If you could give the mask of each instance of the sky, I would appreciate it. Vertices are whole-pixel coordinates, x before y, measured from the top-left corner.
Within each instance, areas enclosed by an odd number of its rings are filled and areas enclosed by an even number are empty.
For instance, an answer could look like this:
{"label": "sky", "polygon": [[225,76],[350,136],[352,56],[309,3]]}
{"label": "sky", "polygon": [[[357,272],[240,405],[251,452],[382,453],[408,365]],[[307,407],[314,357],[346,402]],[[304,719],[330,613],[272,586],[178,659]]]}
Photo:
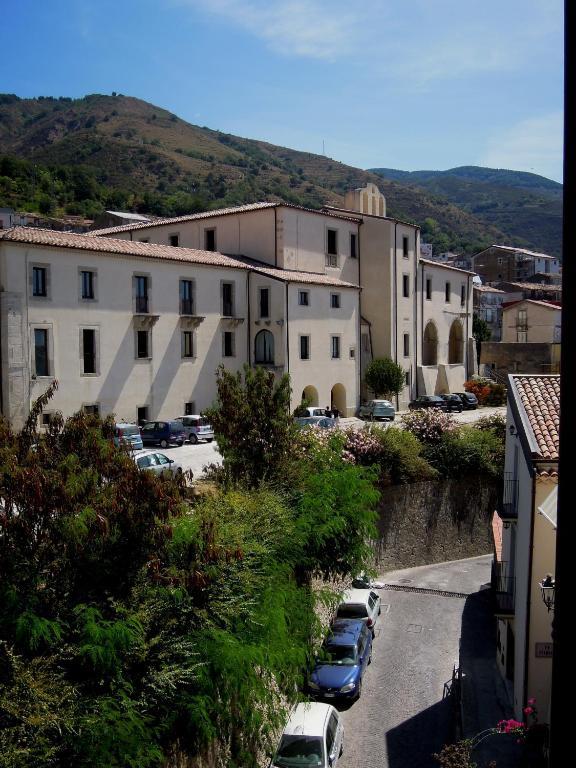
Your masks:
{"label": "sky", "polygon": [[359,168],[384,167],[406,170],[443,170],[465,164],[528,171],[562,182],[563,86],[563,0],[374,0],[357,4],[340,0],[44,0],[20,0],[4,18],[0,62],[0,91],[24,97],[45,96],[79,97],[91,93],[120,93],[140,98],[171,111],[191,123],[300,150],[319,153]]}

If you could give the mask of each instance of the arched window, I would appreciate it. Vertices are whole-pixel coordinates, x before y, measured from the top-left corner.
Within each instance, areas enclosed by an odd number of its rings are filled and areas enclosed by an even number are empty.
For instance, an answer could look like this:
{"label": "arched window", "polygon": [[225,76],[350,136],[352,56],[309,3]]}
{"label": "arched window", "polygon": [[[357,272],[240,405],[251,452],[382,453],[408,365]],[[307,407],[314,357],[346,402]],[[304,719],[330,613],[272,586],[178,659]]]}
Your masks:
{"label": "arched window", "polygon": [[255,363],[260,364],[274,364],[274,338],[272,333],[267,330],[260,330],[255,338]]}
{"label": "arched window", "polygon": [[432,322],[428,322],[425,328],[423,341],[422,360],[422,364],[426,366],[429,365],[437,365],[437,354],[438,338],[436,328]]}
{"label": "arched window", "polygon": [[451,326],[449,338],[449,364],[463,364],[463,331],[461,322],[458,320],[454,320]]}

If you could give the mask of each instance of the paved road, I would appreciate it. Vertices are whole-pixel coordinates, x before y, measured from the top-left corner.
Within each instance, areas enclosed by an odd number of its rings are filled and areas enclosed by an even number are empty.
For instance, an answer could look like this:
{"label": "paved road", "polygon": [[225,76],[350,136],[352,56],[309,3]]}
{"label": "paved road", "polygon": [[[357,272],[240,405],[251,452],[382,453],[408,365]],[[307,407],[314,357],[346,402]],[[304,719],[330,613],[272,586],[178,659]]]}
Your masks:
{"label": "paved road", "polygon": [[[364,679],[361,699],[343,711],[345,730],[344,753],[337,768],[438,768],[438,764],[431,755],[450,739],[450,702],[443,699],[444,684],[451,680],[453,666],[457,661],[464,614],[470,615],[470,599],[457,596],[442,596],[438,592],[475,593],[490,581],[491,554],[482,557],[386,573],[379,576],[383,582],[400,586],[400,591],[379,589],[383,605],[380,628],[374,643],[373,659]],[[420,593],[407,591],[413,587],[427,588],[435,593]]]}

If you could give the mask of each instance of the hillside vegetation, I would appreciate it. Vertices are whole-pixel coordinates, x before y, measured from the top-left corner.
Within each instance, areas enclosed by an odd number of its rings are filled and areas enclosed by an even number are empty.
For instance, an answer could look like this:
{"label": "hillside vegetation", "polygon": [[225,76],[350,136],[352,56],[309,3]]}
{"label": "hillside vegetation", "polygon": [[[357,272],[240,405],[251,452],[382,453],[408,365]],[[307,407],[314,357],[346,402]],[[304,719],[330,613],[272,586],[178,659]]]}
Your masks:
{"label": "hillside vegetation", "polygon": [[[326,203],[341,205],[346,191],[372,182],[377,184],[387,198],[388,215],[422,225],[424,237],[440,251],[447,248],[472,252],[494,242],[511,242],[552,252],[542,247],[538,223],[520,236],[505,228],[506,214],[493,222],[438,189],[415,186],[410,179],[380,175],[348,166],[325,156],[297,151],[192,125],[167,111],[136,98],[119,95],[90,95],[80,99],[46,97],[23,99],[11,94],[0,95],[0,205],[55,215],[66,213],[93,217],[107,208],[131,210],[159,215],[175,215],[229,205],[267,200],[281,200],[317,208]],[[500,206],[501,186],[493,183],[494,196],[486,201]],[[506,211],[515,230],[515,212]]]}

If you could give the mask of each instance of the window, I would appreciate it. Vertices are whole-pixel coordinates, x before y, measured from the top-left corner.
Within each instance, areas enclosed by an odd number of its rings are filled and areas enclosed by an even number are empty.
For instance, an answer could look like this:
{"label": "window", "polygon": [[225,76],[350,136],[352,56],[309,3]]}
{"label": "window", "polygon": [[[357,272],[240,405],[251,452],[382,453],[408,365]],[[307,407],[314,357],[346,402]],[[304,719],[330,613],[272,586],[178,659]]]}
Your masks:
{"label": "window", "polygon": [[139,359],[146,359],[150,357],[149,331],[145,330],[138,330],[136,333],[136,357]]}
{"label": "window", "polygon": [[34,328],[34,352],[35,374],[37,376],[50,376],[49,365],[48,332],[48,329],[42,328]]}
{"label": "window", "polygon": [[461,307],[464,307],[466,303],[466,287],[463,283],[461,286],[461,295],[460,299]]}
{"label": "window", "polygon": [[32,295],[35,297],[47,297],[48,293],[47,288],[47,267],[33,266],[32,269]]}
{"label": "window", "polygon": [[350,347],[349,350],[349,358],[351,359],[355,359],[355,347]]}
{"label": "window", "polygon": [[370,348],[369,339],[369,334],[363,332],[362,337],[362,349],[364,352],[368,352]]}
{"label": "window", "polygon": [[195,404],[192,400],[192,402],[186,402],[184,406],[184,415],[194,415],[195,413]]}
{"label": "window", "polygon": [[309,292],[307,291],[299,291],[299,305],[302,306],[309,306]]}
{"label": "window", "polygon": [[235,343],[234,332],[227,331],[223,333],[223,357],[233,357],[235,353],[234,349]]}
{"label": "window", "polygon": [[351,258],[357,258],[357,234],[355,233],[351,233],[350,238],[350,254]]}
{"label": "window", "polygon": [[52,422],[54,417],[54,413],[52,412],[48,412],[44,411],[41,415],[41,425],[45,427],[48,427]]}
{"label": "window", "polygon": [[408,274],[403,274],[402,279],[402,287],[403,297],[409,297],[410,294],[409,289],[409,282],[410,278]]}
{"label": "window", "polygon": [[426,278],[426,299],[431,301],[432,297],[432,279],[430,278]]}
{"label": "window", "polygon": [[310,359],[310,335],[301,335],[300,338],[300,359],[306,360]]}
{"label": "window", "polygon": [[142,406],[137,408],[137,425],[141,425],[149,420],[148,411],[148,406]]}
{"label": "window", "polygon": [[169,242],[170,246],[174,247],[178,247],[179,245],[179,235],[177,234],[171,234],[169,237]]}
{"label": "window", "polygon": [[526,326],[527,324],[527,310],[525,309],[520,309],[519,311],[518,309],[517,325],[520,326]]}
{"label": "window", "polygon": [[409,356],[410,354],[410,338],[409,334],[405,333],[404,335],[403,333],[403,353],[405,357]]}
{"label": "window", "polygon": [[100,408],[98,403],[93,404],[86,404],[82,406],[83,412],[87,415],[100,416]]}
{"label": "window", "polygon": [[83,328],[81,331],[81,337],[80,341],[81,347],[82,369],[82,374],[86,375],[95,374],[97,373],[97,349],[96,330],[94,329]]}
{"label": "window", "polygon": [[409,254],[409,240],[408,236],[403,236],[402,241],[403,258],[408,258]]}
{"label": "window", "polygon": [[222,282],[222,315],[226,317],[232,317],[234,314],[234,284],[229,282]]}
{"label": "window", "polygon": [[340,336],[331,336],[331,355],[332,359],[340,359]]}
{"label": "window", "polygon": [[135,309],[136,313],[149,313],[149,277],[142,275],[135,275],[134,278],[135,302]]}
{"label": "window", "polygon": [[517,330],[517,342],[520,343],[527,343],[527,331],[525,330]]}
{"label": "window", "polygon": [[448,304],[451,300],[451,286],[450,282],[446,282],[445,285],[445,300]]}
{"label": "window", "polygon": [[337,237],[338,233],[337,230],[329,229],[327,230],[326,259],[326,265],[332,267],[337,267],[338,263],[337,258],[338,250],[337,245]]}
{"label": "window", "polygon": [[260,318],[269,318],[269,288],[259,288],[259,306]]}
{"label": "window", "polygon": [[410,386],[410,371],[405,371],[405,382],[406,386]]}
{"label": "window", "polygon": [[331,308],[340,308],[341,305],[340,300],[341,299],[340,294],[334,293],[330,295],[330,300]]}
{"label": "window", "polygon": [[192,331],[182,331],[182,358],[194,358],[193,332]]}
{"label": "window", "polygon": [[204,249],[207,251],[216,251],[216,229],[214,228],[204,230]]}
{"label": "window", "polygon": [[274,338],[272,333],[268,330],[261,330],[256,334],[255,341],[255,363],[274,365]]}
{"label": "window", "polygon": [[194,315],[194,280],[182,279],[180,282],[180,315]]}
{"label": "window", "polygon": [[95,293],[95,272],[90,270],[81,270],[80,274],[81,284],[81,298],[84,300],[93,300],[96,298]]}

